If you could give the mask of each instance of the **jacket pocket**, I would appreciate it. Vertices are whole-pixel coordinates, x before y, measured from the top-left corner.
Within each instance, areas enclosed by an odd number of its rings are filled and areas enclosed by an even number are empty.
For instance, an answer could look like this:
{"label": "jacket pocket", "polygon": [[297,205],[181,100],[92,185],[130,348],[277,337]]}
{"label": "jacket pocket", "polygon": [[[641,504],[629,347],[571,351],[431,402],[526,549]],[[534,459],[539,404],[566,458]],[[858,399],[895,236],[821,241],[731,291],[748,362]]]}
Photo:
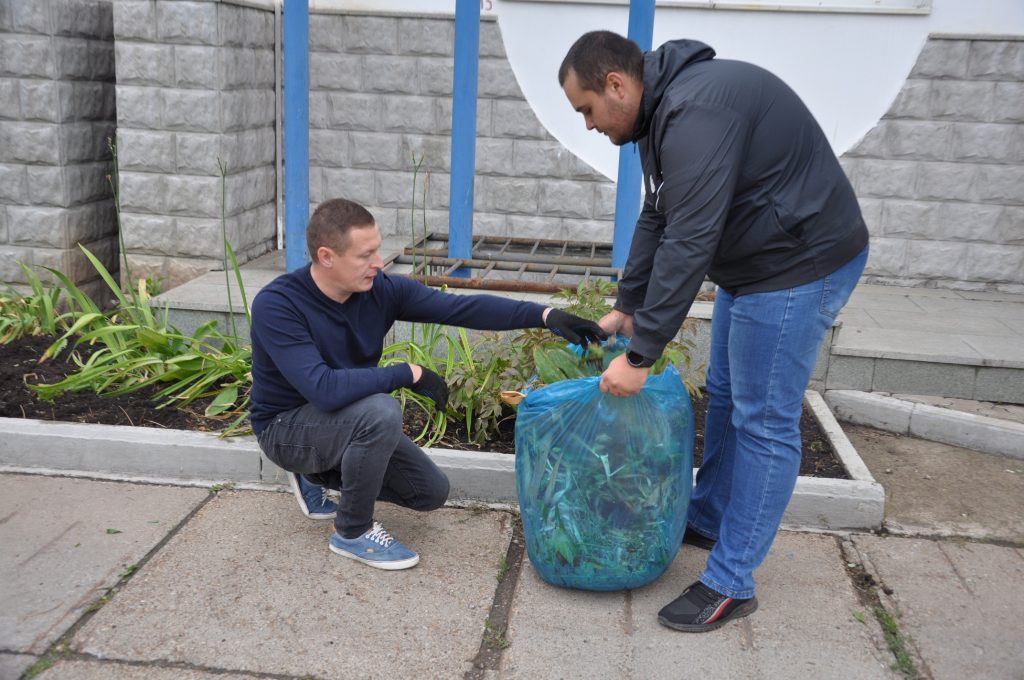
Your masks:
{"label": "jacket pocket", "polygon": [[734,262],[741,260],[748,260],[750,264],[758,263],[771,254],[789,251],[802,246],[803,242],[783,228],[772,204],[768,204],[747,216],[730,216],[731,227],[724,234],[718,250],[718,260],[723,263]]}

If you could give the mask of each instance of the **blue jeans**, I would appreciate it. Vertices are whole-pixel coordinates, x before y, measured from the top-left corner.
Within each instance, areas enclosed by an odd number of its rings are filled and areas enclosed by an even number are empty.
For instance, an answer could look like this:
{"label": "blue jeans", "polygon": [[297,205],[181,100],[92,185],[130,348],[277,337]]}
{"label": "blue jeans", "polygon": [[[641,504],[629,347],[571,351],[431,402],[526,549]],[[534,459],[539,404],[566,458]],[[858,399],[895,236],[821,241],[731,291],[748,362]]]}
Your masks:
{"label": "blue jeans", "polygon": [[434,510],[443,506],[449,493],[449,480],[426,453],[402,433],[402,412],[397,400],[386,394],[375,394],[334,412],[323,412],[308,404],[277,415],[258,437],[258,443],[269,459],[287,471],[303,474],[309,481],[341,491],[335,523],[336,531],[345,538],[357,538],[372,526],[375,501],[379,500],[422,511]]}
{"label": "blue jeans", "polygon": [[753,571],[762,563],[772,544],[798,476],[801,457],[800,421],[803,399],[824,335],[848,300],[865,266],[868,248],[833,273],[811,283],[788,289],[735,297],[718,288],[712,320],[711,345],[706,391],[708,398],[703,459],[689,507],[688,521],[692,530],[716,541],[700,579],[705,585],[732,598],[748,598],[754,595]]}

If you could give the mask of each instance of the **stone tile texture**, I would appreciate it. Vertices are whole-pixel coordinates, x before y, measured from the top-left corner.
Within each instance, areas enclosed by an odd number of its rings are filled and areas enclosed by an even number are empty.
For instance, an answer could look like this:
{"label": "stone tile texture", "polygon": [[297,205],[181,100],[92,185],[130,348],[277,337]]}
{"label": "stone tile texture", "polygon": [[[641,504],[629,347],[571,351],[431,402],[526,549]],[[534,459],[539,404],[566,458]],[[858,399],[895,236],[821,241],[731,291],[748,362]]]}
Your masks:
{"label": "stone tile texture", "polygon": [[295,676],[336,677],[343,662],[346,678],[413,677],[462,677],[476,654],[491,603],[499,566],[511,535],[511,516],[504,513],[467,513],[448,509],[422,514],[381,505],[376,516],[388,529],[422,555],[415,569],[395,573],[375,570],[329,552],[327,544],[332,522],[311,522],[298,513],[291,495],[254,492],[224,492],[200,511],[130,583],[118,597],[99,612],[73,640],[75,650],[105,658],[141,661],[164,659],[210,667]]}
{"label": "stone tile texture", "polygon": [[207,495],[206,490],[136,485],[67,478],[56,478],[0,474],[0,560],[0,573],[5,575],[0,587],[0,648],[41,655],[132,565],[136,564]]}
{"label": "stone tile texture", "polygon": [[[106,140],[114,135],[114,55],[112,3],[77,0],[39,0],[32,2],[5,1],[0,11],[0,144],[0,214],[7,227],[0,230],[0,247],[19,245],[19,250],[6,253],[12,261],[0,263],[0,283],[21,284],[28,282],[17,261],[35,268],[45,281],[51,277],[40,266],[60,266],[78,250],[78,243],[116,242],[116,224],[111,215],[112,191],[105,178],[110,171],[111,156]],[[100,275],[89,266],[82,271],[65,271],[75,283],[88,288]],[[92,238],[82,238],[79,228]],[[136,62],[126,58],[128,68]]]}
{"label": "stone tile texture", "polygon": [[[1024,251],[1019,241],[1020,217],[1012,218],[1024,200],[1024,177],[1017,149],[1024,129],[1024,89],[1020,57],[1024,44],[1018,37],[929,37],[899,95],[883,119],[844,157],[859,196],[872,202],[872,210],[864,212],[873,236],[885,236],[867,269],[868,281],[1016,292],[1024,279]],[[1018,236],[1007,233],[1004,224],[1016,223]]]}
{"label": "stone tile texture", "polygon": [[1020,548],[974,543],[937,542],[929,540],[857,536],[854,541],[858,549],[873,565],[884,587],[892,590],[901,630],[927,663],[930,678],[978,677],[995,678],[1019,678],[1024,664],[1024,647],[1020,643],[1020,612],[1024,604],[1024,556]]}
{"label": "stone tile texture", "polygon": [[710,635],[685,635],[660,626],[656,612],[698,577],[708,553],[685,545],[666,574],[652,584],[628,593],[595,593],[555,588],[543,582],[527,561],[524,565],[512,610],[508,637],[512,641],[497,677],[505,679],[550,677],[571,678],[738,677],[800,677],[895,678],[875,644],[881,633],[869,614],[864,625],[855,620],[853,612],[867,613],[859,603],[840,560],[836,558],[837,545],[834,537],[782,532],[757,575],[759,611]]}

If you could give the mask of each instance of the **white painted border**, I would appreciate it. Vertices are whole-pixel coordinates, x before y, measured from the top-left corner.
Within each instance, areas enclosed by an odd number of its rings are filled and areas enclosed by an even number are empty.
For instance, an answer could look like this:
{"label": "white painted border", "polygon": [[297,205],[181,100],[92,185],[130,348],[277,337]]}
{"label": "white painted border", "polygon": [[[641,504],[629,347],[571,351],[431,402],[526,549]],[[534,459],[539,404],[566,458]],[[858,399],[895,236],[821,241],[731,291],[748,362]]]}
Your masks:
{"label": "white painted border", "polygon": [[993,454],[1024,460],[1024,424],[900,399],[890,396],[852,390],[826,390],[825,399],[839,417],[844,421]]}
{"label": "white painted border", "polygon": [[[253,437],[222,439],[211,433],[0,418],[0,472],[49,474],[110,480],[206,487],[231,481],[238,488],[282,488],[283,472],[264,457]],[[884,508],[884,493],[881,486],[874,481],[839,427],[830,426],[822,413],[818,419],[854,480],[846,480],[800,477],[783,521],[785,528],[822,530],[871,529],[881,526]],[[511,508],[517,505],[514,455],[434,448],[426,452],[450,478],[452,502],[480,501],[485,504]],[[816,415],[821,408],[811,403]]]}

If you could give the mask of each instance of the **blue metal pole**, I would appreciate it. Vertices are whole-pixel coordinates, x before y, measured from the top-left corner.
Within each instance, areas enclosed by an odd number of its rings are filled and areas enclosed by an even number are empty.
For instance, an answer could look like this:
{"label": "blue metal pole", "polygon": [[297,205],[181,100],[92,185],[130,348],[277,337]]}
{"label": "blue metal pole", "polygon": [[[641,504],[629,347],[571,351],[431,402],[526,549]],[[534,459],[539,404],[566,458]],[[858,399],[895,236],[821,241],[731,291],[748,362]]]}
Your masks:
{"label": "blue metal pole", "polygon": [[[628,256],[631,240],[641,208],[641,194],[640,189],[642,178],[641,164],[639,154],[635,144],[630,143],[620,147],[616,197],[616,206],[613,238],[612,267],[623,268]],[[637,43],[643,51],[649,51],[652,46],[655,0],[630,0],[630,6],[627,37]]]}
{"label": "blue metal pole", "polygon": [[286,271],[293,271],[305,265],[308,260],[305,235],[309,214],[309,28],[308,0],[285,0],[283,15],[283,43],[284,141],[285,252]]}
{"label": "blue metal pole", "polygon": [[[469,259],[472,249],[473,186],[474,180],[478,71],[480,31],[480,0],[456,0],[451,151],[449,258]],[[462,276],[469,276],[468,270],[460,269],[453,273]]]}

